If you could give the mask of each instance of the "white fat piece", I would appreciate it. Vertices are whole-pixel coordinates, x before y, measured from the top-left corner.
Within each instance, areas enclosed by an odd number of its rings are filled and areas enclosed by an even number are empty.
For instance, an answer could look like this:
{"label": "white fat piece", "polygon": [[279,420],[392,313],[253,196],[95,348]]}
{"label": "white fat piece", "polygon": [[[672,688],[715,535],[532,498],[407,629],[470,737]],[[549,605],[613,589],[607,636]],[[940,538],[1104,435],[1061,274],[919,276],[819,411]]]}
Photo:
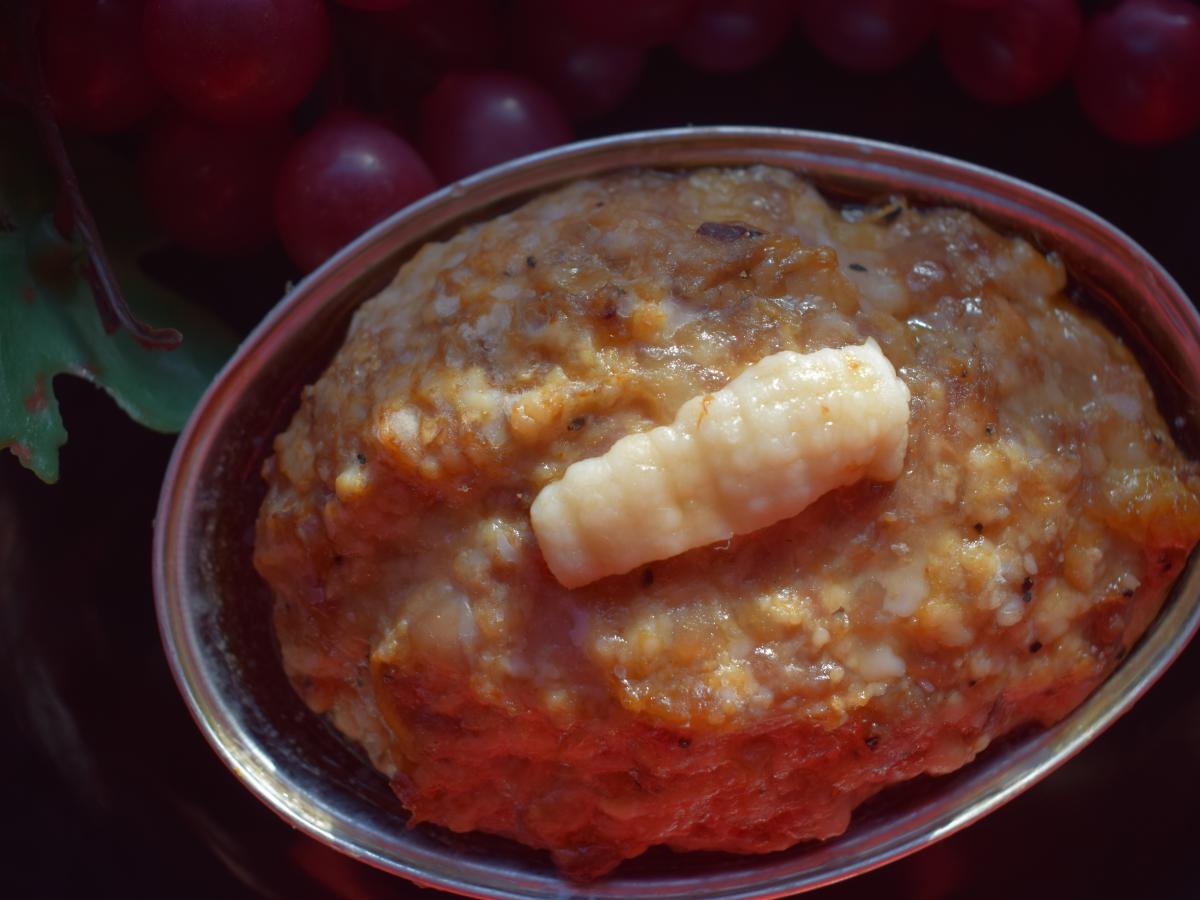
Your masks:
{"label": "white fat piece", "polygon": [[864,344],[803,354],[785,350],[760,359],[715,393],[697,396],[684,403],[672,424],[621,438],[604,455],[572,463],[561,480],[544,487],[531,507],[532,524],[547,565],[562,585],[572,588],[692,549],[754,531],[799,513],[825,493],[865,478],[890,482],[901,475],[908,440],[909,390],[873,339]]}

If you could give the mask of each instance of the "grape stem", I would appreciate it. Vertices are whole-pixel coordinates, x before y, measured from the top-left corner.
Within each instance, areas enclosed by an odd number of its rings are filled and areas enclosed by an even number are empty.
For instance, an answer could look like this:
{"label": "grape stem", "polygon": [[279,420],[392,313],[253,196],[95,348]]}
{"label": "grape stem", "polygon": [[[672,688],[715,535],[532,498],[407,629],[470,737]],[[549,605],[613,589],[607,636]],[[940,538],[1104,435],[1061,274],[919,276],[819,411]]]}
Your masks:
{"label": "grape stem", "polygon": [[128,306],[104,249],[97,226],[87,206],[61,134],[45,82],[36,40],[36,21],[41,3],[21,3],[19,43],[27,90],[24,104],[32,115],[42,144],[49,157],[59,181],[60,195],[54,218],[55,225],[64,239],[69,241],[77,234],[87,256],[80,271],[89,285],[104,329],[110,335],[122,327],[142,346],[148,349],[172,349],[180,345],[183,337],[177,329],[151,326],[140,321]]}

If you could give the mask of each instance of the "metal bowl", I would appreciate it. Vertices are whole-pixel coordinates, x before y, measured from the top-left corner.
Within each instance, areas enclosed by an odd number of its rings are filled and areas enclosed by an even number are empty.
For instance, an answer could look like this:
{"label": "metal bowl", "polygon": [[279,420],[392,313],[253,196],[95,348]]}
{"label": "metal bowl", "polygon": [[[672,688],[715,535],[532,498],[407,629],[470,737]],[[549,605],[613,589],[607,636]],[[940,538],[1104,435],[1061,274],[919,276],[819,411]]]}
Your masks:
{"label": "metal bowl", "polygon": [[1008,738],[957,773],[891,788],[859,810],[844,836],[762,856],[650,852],[595,883],[580,886],[563,878],[544,855],[500,839],[407,826],[407,817],[381,775],[300,701],[285,679],[270,623],[270,594],[250,565],[254,520],[266,487],[258,474],[273,437],[291,418],[302,386],[316,379],[343,338],[352,310],[383,287],[420,246],[570,180],[632,166],[669,168],[766,163],[801,171],[837,200],[864,200],[898,192],[915,202],[968,208],[1001,230],[1019,233],[1064,258],[1083,303],[1118,331],[1142,360],[1177,439],[1191,455],[1200,447],[1200,318],[1177,284],[1138,245],[1108,223],[1060,197],[983,168],[917,150],[821,133],[759,128],[701,128],[632,134],[576,144],[512,162],[453,185],[396,214],[348,246],[290,292],[247,339],[199,404],[175,449],[162,490],[155,529],[154,588],[163,641],[175,678],[198,725],[222,759],[253,793],[293,826],[353,857],[423,884],[480,897],[536,898],[567,897],[745,898],[775,896],[815,888],[882,865],[946,837],[1018,795],[1079,751],[1131,706],[1178,656],[1200,623],[1200,570],[1193,555],[1160,616],[1121,667],[1072,714],[1056,726]]}

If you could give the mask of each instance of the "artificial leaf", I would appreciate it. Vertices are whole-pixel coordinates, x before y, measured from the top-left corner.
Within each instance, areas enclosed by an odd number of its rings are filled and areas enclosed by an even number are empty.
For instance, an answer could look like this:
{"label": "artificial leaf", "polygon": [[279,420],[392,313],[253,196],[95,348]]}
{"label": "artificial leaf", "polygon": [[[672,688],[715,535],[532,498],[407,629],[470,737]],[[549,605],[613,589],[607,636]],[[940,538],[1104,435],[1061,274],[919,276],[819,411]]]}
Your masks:
{"label": "artificial leaf", "polygon": [[123,331],[106,334],[81,268],[86,260],[81,247],[60,237],[52,221],[59,189],[33,138],[31,126],[0,122],[0,449],[7,447],[45,482],[58,478],[58,450],[68,438],[52,388],[55,375],[68,374],[84,378],[103,388],[131,418],[152,429],[167,432],[179,431],[208,383],[236,345],[234,335],[214,317],[154,282],[139,268],[138,259],[152,244],[151,233],[141,220],[127,164],[90,148],[80,149],[76,163],[86,196],[127,303],[139,318],[154,325],[176,327],[183,335],[183,344],[172,351],[145,349]]}

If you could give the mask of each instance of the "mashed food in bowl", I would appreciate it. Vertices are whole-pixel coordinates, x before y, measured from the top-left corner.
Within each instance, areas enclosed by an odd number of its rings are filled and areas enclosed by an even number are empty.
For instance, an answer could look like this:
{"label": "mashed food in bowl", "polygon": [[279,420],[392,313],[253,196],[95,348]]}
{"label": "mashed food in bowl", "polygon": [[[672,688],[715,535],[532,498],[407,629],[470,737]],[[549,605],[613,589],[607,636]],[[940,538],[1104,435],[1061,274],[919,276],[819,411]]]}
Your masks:
{"label": "mashed food in bowl", "polygon": [[[896,781],[957,769],[1014,726],[1060,720],[1116,666],[1153,617],[1200,532],[1200,471],[1175,446],[1138,364],[1122,343],[1067,299],[1061,262],[957,209],[831,207],[813,187],[789,171],[763,167],[674,173],[637,171],[577,182],[418,252],[383,292],[358,310],[344,345],[302,402],[264,471],[270,487],[259,516],[255,563],[276,594],[275,619],[285,670],[307,703],[365,749],[413,817],[460,831],[481,829],[546,849],[573,875],[594,876],[653,845],[759,853],[843,832],[856,805]],[[886,424],[866,407],[836,415],[816,387],[805,411],[785,410],[791,383],[761,366],[874,346],[904,394],[907,422],[891,468],[847,462],[853,443],[897,436],[895,395]],[[745,422],[720,452],[696,444],[708,411]],[[572,576],[546,552],[558,545],[596,549]],[[748,394],[773,426],[719,405],[749,382]],[[570,495],[569,512],[530,521],[542,493]],[[819,470],[839,477],[799,492],[796,480]]]}

